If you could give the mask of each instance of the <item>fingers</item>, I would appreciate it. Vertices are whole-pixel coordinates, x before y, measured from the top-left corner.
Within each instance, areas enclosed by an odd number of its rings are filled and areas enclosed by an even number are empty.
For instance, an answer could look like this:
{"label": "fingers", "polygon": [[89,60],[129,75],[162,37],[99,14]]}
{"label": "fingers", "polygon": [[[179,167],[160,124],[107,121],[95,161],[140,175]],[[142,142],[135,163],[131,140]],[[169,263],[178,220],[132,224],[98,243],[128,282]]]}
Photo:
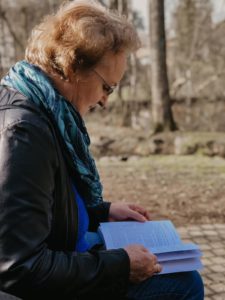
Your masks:
{"label": "fingers", "polygon": [[148,221],[152,219],[151,218],[150,213],[146,210],[145,214],[144,215],[145,217]]}
{"label": "fingers", "polygon": [[156,264],[157,264],[157,258],[153,253],[152,255],[153,263]]}
{"label": "fingers", "polygon": [[149,250],[142,245],[137,244],[137,245],[140,249],[141,250],[146,253],[149,253]]}
{"label": "fingers", "polygon": [[157,257],[146,249],[146,248],[141,245],[135,245],[137,244],[133,245],[130,245],[124,248],[128,255],[130,259],[130,278],[131,282],[140,282],[152,276],[157,273],[160,273],[162,269],[161,265],[157,262]]}
{"label": "fingers", "polygon": [[146,219],[143,215],[138,212],[134,210],[130,209],[127,216],[129,218],[137,221],[144,222],[146,221]]}
{"label": "fingers", "polygon": [[157,262],[154,266],[154,273],[160,273],[162,270],[162,266],[158,263]]}
{"label": "fingers", "polygon": [[150,216],[147,210],[144,208],[140,206],[135,204],[119,203],[112,203],[110,207],[109,214],[109,221],[113,221],[130,220],[128,219],[135,220],[140,222],[144,222],[150,220]]}
{"label": "fingers", "polygon": [[158,257],[153,254],[151,254],[152,263],[153,265],[153,270],[152,268],[153,273],[160,273],[162,270],[162,266],[158,263],[157,258]]}
{"label": "fingers", "polygon": [[132,210],[136,211],[142,215],[142,217],[143,215],[146,221],[149,220],[150,220],[150,215],[148,211],[144,208],[138,205],[134,204],[130,204],[129,206]]}

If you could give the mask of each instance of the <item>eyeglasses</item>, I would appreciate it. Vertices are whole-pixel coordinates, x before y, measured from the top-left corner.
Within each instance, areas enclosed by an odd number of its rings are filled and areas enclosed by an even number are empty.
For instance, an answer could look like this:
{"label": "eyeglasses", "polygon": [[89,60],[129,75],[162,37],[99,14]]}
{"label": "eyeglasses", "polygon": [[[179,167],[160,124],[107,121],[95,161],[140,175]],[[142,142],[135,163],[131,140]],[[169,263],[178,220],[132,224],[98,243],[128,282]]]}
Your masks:
{"label": "eyeglasses", "polygon": [[106,93],[108,95],[112,94],[117,86],[117,85],[110,86],[100,74],[94,69],[93,68],[93,72],[103,81],[102,89],[103,87],[103,89]]}

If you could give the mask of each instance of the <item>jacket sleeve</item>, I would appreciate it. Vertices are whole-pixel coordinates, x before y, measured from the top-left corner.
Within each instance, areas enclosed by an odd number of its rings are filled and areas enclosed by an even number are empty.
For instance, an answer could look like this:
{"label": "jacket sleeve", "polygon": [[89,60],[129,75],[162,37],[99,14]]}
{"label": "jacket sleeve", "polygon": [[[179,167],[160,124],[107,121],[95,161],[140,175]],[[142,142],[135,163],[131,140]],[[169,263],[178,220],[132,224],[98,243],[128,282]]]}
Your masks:
{"label": "jacket sleeve", "polygon": [[111,203],[109,202],[103,202],[93,207],[88,207],[87,209],[89,217],[89,230],[92,231],[97,231],[98,227],[100,222],[107,222],[108,220],[109,215],[109,211]]}
{"label": "jacket sleeve", "polygon": [[54,251],[48,248],[46,241],[51,229],[53,198],[54,177],[57,166],[54,151],[54,143],[44,126],[34,122],[21,121],[13,124],[0,132],[0,262],[0,282],[3,290],[10,292],[25,299],[79,299],[88,295],[96,296],[100,300],[102,292],[110,295],[119,290],[125,290],[128,282],[129,270],[129,258],[124,249],[81,253]]}

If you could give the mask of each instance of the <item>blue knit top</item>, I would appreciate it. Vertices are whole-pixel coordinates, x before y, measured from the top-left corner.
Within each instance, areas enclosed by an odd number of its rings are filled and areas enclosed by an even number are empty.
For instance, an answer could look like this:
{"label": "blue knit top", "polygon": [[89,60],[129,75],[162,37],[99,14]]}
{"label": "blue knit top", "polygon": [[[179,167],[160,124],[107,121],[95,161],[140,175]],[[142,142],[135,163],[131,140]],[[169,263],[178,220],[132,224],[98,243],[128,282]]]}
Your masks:
{"label": "blue knit top", "polygon": [[75,251],[79,252],[83,252],[87,251],[90,247],[88,243],[85,238],[85,234],[88,232],[89,222],[89,217],[83,200],[79,194],[76,188],[73,183],[73,189],[75,197],[75,200],[77,204],[78,210],[78,235]]}

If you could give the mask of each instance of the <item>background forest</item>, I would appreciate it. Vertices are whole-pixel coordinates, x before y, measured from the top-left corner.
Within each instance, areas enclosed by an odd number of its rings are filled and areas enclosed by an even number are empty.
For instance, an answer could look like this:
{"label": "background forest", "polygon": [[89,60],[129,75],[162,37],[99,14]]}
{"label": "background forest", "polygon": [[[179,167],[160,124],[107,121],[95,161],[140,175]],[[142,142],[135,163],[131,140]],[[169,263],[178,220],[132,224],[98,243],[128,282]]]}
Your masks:
{"label": "background forest", "polygon": [[[106,111],[99,108],[89,114],[85,119],[92,141],[92,151],[97,161],[105,189],[105,198],[111,200],[117,199],[140,203],[149,207],[156,218],[171,218],[176,224],[191,223],[225,222],[224,184],[225,170],[225,117],[225,91],[224,87],[225,77],[225,0],[154,0],[142,1],[116,0],[101,0],[102,4],[119,11],[124,14],[135,24],[142,42],[142,47],[129,58],[128,70],[116,92],[110,99]],[[16,61],[24,58],[26,42],[33,27],[48,13],[54,11],[63,2],[60,0],[0,0],[0,73],[2,77]],[[140,7],[145,11],[145,18],[141,12]]]}
{"label": "background forest", "polygon": [[[136,7],[131,0],[101,0],[103,4],[111,8],[116,9],[127,16],[135,25],[140,35],[142,42],[142,46],[136,54],[131,56],[129,62],[129,69],[118,90],[110,102],[109,109],[115,111],[113,122],[126,126],[147,131],[151,134],[162,131],[178,129],[182,131],[223,131],[225,124],[223,116],[225,93],[224,87],[225,73],[225,42],[224,38],[225,28],[225,20],[218,14],[219,10],[225,11],[225,2],[221,0],[182,0],[148,1],[140,2],[140,6],[146,5],[148,21]],[[0,0],[0,75],[5,74],[9,68],[18,60],[23,59],[26,43],[33,26],[39,22],[43,16],[57,8],[64,1],[58,0],[48,0],[44,1],[30,0]],[[163,96],[156,92],[162,89]],[[167,65],[162,65],[165,58]],[[158,64],[159,69],[154,65]],[[166,113],[171,109],[171,113]]]}

